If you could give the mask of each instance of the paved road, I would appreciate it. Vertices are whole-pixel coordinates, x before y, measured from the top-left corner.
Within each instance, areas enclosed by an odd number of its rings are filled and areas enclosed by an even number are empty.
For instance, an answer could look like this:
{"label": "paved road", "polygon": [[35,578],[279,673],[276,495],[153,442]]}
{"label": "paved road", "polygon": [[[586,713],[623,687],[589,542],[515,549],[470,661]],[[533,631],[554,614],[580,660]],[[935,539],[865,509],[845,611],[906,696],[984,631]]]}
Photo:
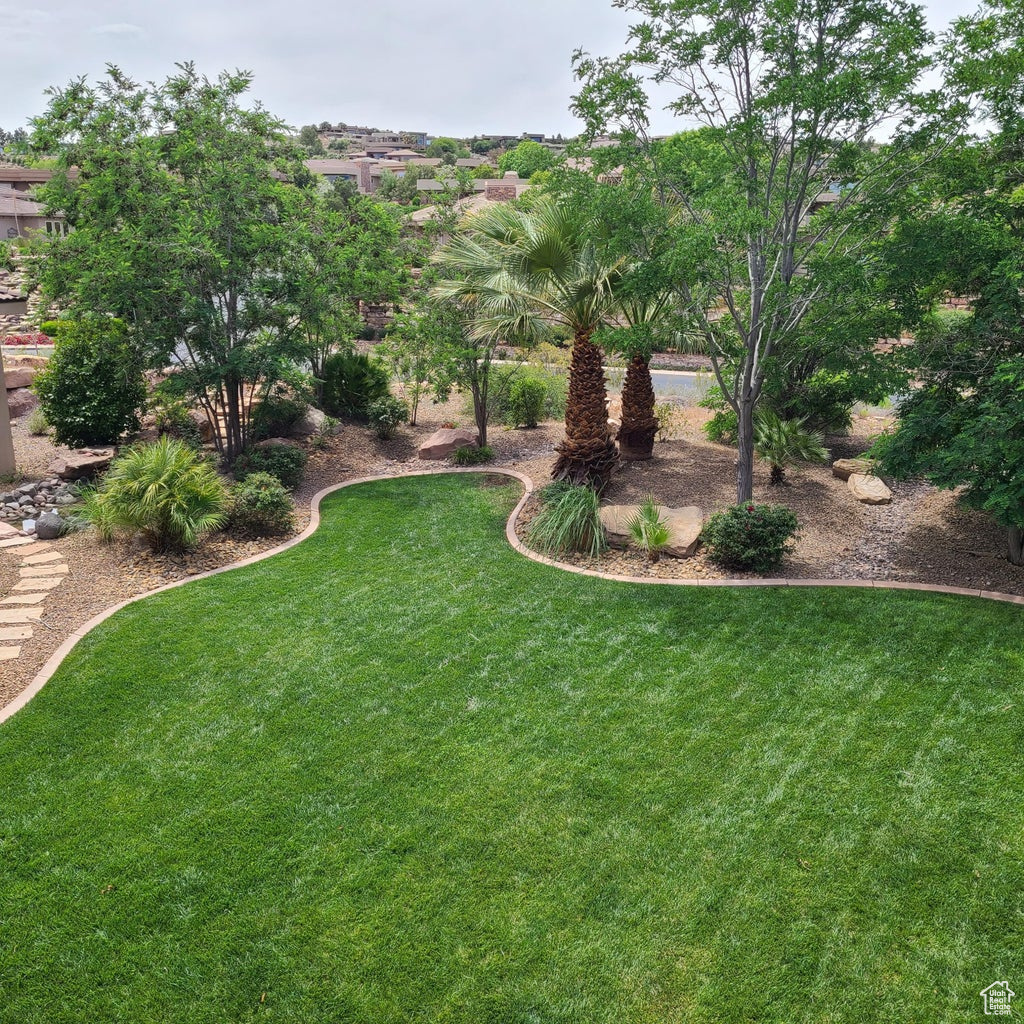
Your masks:
{"label": "paved road", "polygon": [[[684,399],[695,402],[700,400],[714,382],[713,374],[704,372],[651,370],[651,375],[656,397],[660,400],[675,398]],[[621,389],[621,371],[612,371],[620,380],[613,379],[610,390],[617,392]]]}

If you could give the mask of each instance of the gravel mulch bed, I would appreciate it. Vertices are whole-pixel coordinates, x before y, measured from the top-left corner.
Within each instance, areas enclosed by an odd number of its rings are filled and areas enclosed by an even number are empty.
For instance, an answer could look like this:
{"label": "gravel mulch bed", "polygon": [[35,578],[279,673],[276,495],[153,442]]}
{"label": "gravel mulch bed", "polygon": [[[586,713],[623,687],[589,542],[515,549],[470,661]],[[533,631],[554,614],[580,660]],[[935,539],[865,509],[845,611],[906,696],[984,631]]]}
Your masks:
{"label": "gravel mulch bed", "polygon": [[[766,467],[756,471],[756,500],[783,503],[794,509],[802,527],[793,553],[787,557],[778,575],[795,578],[890,579],[973,587],[1024,594],[1024,570],[1006,563],[1002,532],[984,516],[959,508],[954,496],[919,484],[896,484],[892,506],[868,507],[853,500],[844,482],[833,478],[827,466],[791,469],[789,486],[769,488]],[[195,552],[183,556],[155,555],[137,543],[98,544],[90,533],[74,533],[55,542],[71,569],[64,583],[50,594],[42,621],[17,661],[0,663],[0,707],[22,690],[66,637],[104,609],[166,583],[225,565],[278,545],[283,538],[246,539],[226,534],[213,535]],[[604,498],[611,503],[633,503],[650,493],[666,506],[699,505],[707,515],[734,502],[734,451],[706,442],[700,429],[708,414],[698,408],[681,408],[674,438],[657,444],[653,461],[625,464],[615,476]],[[469,425],[457,402],[443,406],[423,405],[416,428],[404,427],[391,441],[381,441],[365,428],[349,426],[319,450],[311,451],[305,478],[295,494],[297,530],[308,525],[310,497],[325,487],[361,476],[410,472],[444,465],[418,461],[415,453],[422,440],[447,420]],[[525,472],[539,487],[548,480],[563,426],[551,422],[529,431],[492,427],[489,440],[496,453],[495,465]],[[566,561],[610,572],[657,578],[729,578],[700,552],[689,560],[664,558],[652,566],[641,553],[613,551],[596,560],[566,555]],[[14,424],[16,458],[27,479],[41,477],[58,451],[49,439],[29,436],[22,419]],[[859,454],[886,424],[882,417],[858,416],[850,436],[829,442],[836,457]],[[19,558],[16,548],[0,551],[0,595],[6,595],[17,578]],[[518,525],[523,538],[536,504],[531,498]]]}

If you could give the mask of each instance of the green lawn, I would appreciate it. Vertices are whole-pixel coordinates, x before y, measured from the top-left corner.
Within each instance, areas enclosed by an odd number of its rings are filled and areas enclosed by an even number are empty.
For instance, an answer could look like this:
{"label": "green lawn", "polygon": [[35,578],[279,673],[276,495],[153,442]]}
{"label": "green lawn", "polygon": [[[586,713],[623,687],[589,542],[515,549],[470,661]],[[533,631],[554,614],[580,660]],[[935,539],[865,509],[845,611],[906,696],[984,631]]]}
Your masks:
{"label": "green lawn", "polygon": [[364,484],[329,498],[318,534],[280,557],[136,603],[87,637],[30,707],[0,728],[0,1022],[15,1024],[228,1021],[513,1024],[669,1022],[981,1021],[980,990],[997,979],[1024,993],[1024,813],[1021,609],[978,600],[865,590],[701,589],[624,585],[571,575],[525,560],[507,547],[502,529],[518,490],[463,475]]}

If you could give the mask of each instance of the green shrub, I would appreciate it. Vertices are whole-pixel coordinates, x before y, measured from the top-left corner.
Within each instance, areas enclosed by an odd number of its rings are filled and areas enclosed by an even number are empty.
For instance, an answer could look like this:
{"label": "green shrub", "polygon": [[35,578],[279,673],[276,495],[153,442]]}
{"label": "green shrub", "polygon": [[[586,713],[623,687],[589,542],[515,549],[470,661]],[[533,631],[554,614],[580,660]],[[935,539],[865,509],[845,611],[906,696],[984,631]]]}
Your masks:
{"label": "green shrub", "polygon": [[289,444],[270,444],[247,448],[235,461],[232,471],[237,480],[243,480],[253,473],[266,473],[276,478],[282,485],[290,490],[294,489],[300,483],[307,461],[306,452],[296,446]]}
{"label": "green shrub", "polygon": [[147,399],[140,361],[134,348],[129,344],[124,323],[113,318],[95,318],[61,321],[54,352],[44,370],[35,378],[33,389],[38,396],[45,416],[53,428],[56,443],[72,447],[115,444],[125,432],[139,429],[139,413]]}
{"label": "green shrub", "polygon": [[544,415],[548,389],[545,381],[534,376],[522,374],[513,379],[508,388],[507,407],[504,419],[507,425],[512,427],[523,426],[529,428],[536,427]]}
{"label": "green shrub", "polygon": [[600,521],[600,508],[598,495],[591,487],[557,483],[544,488],[539,494],[541,506],[536,516],[529,525],[528,538],[531,544],[539,550],[548,554],[576,551],[593,556],[599,555],[607,546],[603,527]]}
{"label": "green shrub", "polygon": [[663,549],[668,545],[670,538],[669,526],[659,512],[657,504],[652,496],[647,496],[639,507],[637,511],[626,523],[632,540],[637,547],[646,552],[651,562],[657,562]]}
{"label": "green shrub", "polygon": [[222,526],[226,522],[229,500],[227,490],[213,466],[202,460],[196,451],[178,439],[164,436],[156,442],[131,448],[114,461],[99,487],[83,494],[84,505],[81,515],[96,527],[103,539],[108,540],[118,533],[133,533],[141,531],[154,551],[172,550],[179,551],[193,547],[204,533]]}
{"label": "green shrub", "polygon": [[275,437],[287,437],[297,422],[303,417],[310,407],[310,401],[305,389],[299,391],[277,384],[256,407],[253,413],[250,434],[253,440],[257,441]]}
{"label": "green shrub", "polygon": [[722,512],[712,515],[702,531],[702,539],[709,549],[709,557],[725,569],[763,573],[776,568],[789,548],[789,541],[797,531],[798,523],[795,514],[785,506],[744,504],[732,507]]}
{"label": "green shrub", "polygon": [[287,491],[277,478],[265,472],[254,472],[232,488],[229,520],[232,527],[245,533],[262,536],[290,533],[295,527],[294,507]]}
{"label": "green shrub", "polygon": [[200,427],[191,416],[189,406],[181,399],[164,398],[158,400],[153,409],[156,429],[159,435],[166,435],[177,438],[196,448],[201,447],[202,439]]}
{"label": "green shrub", "polygon": [[493,448],[488,445],[480,446],[466,445],[455,450],[451,457],[455,464],[459,466],[469,466],[487,463],[493,460],[494,456]]}
{"label": "green shrub", "polygon": [[323,410],[333,416],[348,417],[366,421],[370,404],[389,394],[389,379],[386,370],[377,362],[362,354],[338,352],[331,355],[325,362],[322,401]]}
{"label": "green shrub", "polygon": [[844,432],[850,427],[852,420],[852,409],[858,400],[878,401],[885,397],[885,388],[880,386],[869,387],[865,381],[854,378],[850,373],[819,370],[793,388],[787,398],[771,402],[782,418],[787,420],[800,419],[804,421],[808,429],[829,434]]}
{"label": "green shrub", "polygon": [[387,395],[372,402],[367,409],[368,422],[375,431],[378,437],[384,440],[392,438],[400,425],[408,421],[409,415],[409,408],[406,402],[392,395]]}
{"label": "green shrub", "polygon": [[27,420],[27,427],[30,434],[34,436],[44,436],[48,434],[50,430],[50,425],[42,408],[37,406],[30,413]]}

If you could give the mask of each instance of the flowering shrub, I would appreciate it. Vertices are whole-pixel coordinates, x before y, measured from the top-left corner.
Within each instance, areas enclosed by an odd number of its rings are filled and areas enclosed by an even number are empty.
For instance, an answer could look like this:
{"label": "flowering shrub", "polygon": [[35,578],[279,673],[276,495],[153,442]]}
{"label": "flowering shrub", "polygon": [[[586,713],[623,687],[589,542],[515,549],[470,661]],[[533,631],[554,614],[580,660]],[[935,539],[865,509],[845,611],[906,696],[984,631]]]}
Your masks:
{"label": "flowering shrub", "polygon": [[702,538],[708,547],[711,560],[728,569],[763,573],[776,568],[789,548],[788,543],[797,530],[798,522],[794,513],[786,506],[745,504],[733,507],[711,516],[702,533]]}
{"label": "flowering shrub", "polygon": [[35,332],[33,333],[14,333],[6,335],[2,339],[3,345],[20,346],[45,346],[54,344],[52,340],[48,335],[41,332]]}

